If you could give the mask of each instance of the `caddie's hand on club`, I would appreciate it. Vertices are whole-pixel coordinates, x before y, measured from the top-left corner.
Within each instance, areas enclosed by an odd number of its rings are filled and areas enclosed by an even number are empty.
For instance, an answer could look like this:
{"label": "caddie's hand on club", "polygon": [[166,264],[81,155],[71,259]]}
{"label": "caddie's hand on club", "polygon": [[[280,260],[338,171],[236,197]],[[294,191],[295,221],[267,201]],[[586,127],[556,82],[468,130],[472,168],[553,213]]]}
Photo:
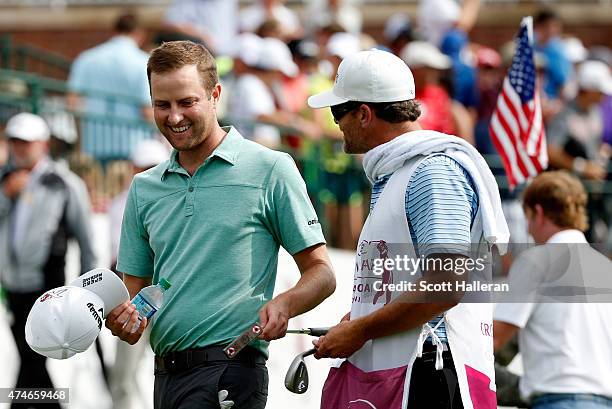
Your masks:
{"label": "caddie's hand on club", "polygon": [[367,340],[365,332],[361,329],[356,321],[341,321],[339,324],[331,328],[327,334],[312,342],[317,351],[314,355],[316,359],[325,358],[345,358],[350,356],[362,347]]}
{"label": "caddie's hand on club", "polygon": [[139,315],[134,305],[129,301],[127,301],[114,308],[107,317],[105,325],[113,334],[122,340],[132,345],[137,343],[148,323],[147,319],[143,318],[136,332],[131,332],[132,329],[136,324]]}
{"label": "caddie's hand on club", "polygon": [[259,313],[259,322],[263,330],[263,331],[259,338],[269,341],[285,337],[288,326],[288,321],[290,317],[289,301],[289,297],[283,294],[280,294],[263,306]]}

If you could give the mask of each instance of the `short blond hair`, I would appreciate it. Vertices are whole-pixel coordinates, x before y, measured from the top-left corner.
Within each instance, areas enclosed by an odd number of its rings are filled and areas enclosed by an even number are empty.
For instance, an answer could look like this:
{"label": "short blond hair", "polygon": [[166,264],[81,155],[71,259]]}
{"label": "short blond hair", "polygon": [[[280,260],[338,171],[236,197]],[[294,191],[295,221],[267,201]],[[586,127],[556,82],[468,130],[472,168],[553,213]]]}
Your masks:
{"label": "short blond hair", "polygon": [[565,171],[553,171],[540,174],[532,181],[523,193],[523,208],[534,210],[536,205],[540,205],[544,211],[544,215],[556,225],[563,228],[569,228],[584,231],[588,230],[588,220],[586,208],[588,197],[583,185],[578,178]]}
{"label": "short blond hair", "polygon": [[149,58],[147,66],[147,73],[150,86],[151,73],[161,74],[177,70],[189,65],[195,65],[200,76],[204,89],[211,93],[214,87],[219,81],[216,66],[216,61],[210,52],[203,46],[190,41],[171,41],[165,43],[153,50]]}

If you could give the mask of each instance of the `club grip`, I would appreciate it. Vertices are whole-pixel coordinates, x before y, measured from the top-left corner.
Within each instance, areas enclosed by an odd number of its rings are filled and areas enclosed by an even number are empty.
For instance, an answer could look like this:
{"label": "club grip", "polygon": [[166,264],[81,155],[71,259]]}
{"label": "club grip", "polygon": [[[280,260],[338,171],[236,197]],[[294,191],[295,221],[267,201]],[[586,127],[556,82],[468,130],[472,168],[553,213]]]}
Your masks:
{"label": "club grip", "polygon": [[326,335],[329,330],[329,327],[321,327],[317,328],[309,328],[310,332],[310,334],[308,335],[315,336],[321,336]]}

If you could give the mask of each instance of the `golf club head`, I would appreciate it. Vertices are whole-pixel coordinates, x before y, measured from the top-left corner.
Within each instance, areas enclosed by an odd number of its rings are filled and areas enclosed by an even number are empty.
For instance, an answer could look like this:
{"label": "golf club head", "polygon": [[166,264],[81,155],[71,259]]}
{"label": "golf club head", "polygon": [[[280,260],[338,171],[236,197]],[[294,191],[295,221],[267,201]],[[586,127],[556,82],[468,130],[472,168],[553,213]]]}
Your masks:
{"label": "golf club head", "polygon": [[308,373],[306,365],[304,361],[304,357],[314,354],[316,350],[315,349],[311,349],[296,356],[292,362],[285,376],[285,387],[291,392],[298,394],[302,394],[307,391],[309,382]]}

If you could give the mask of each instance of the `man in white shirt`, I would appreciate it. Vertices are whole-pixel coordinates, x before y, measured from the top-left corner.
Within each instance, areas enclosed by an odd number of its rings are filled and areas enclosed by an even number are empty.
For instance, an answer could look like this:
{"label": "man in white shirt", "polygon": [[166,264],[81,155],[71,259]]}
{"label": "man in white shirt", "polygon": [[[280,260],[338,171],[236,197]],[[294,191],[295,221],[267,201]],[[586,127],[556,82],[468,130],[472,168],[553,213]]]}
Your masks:
{"label": "man in white shirt", "polygon": [[[527,219],[529,231],[537,244],[543,244],[523,253],[514,263],[509,274],[509,284],[512,292],[520,288],[527,296],[537,294],[539,298],[527,300],[532,302],[499,303],[494,314],[494,346],[496,350],[502,347],[515,333],[519,332],[519,347],[523,358],[524,374],[520,382],[521,397],[529,401],[533,409],[561,408],[565,409],[584,408],[595,409],[612,407],[612,328],[608,321],[612,313],[612,303],[576,302],[594,300],[598,295],[593,289],[609,286],[612,269],[609,259],[592,249],[588,244],[583,233],[587,227],[586,203],[587,196],[579,180],[564,171],[544,173],[535,178],[524,193],[523,205]],[[561,296],[561,289],[572,289],[573,297],[566,292]],[[582,286],[576,287],[576,278]],[[577,289],[585,290],[582,296]]]}

